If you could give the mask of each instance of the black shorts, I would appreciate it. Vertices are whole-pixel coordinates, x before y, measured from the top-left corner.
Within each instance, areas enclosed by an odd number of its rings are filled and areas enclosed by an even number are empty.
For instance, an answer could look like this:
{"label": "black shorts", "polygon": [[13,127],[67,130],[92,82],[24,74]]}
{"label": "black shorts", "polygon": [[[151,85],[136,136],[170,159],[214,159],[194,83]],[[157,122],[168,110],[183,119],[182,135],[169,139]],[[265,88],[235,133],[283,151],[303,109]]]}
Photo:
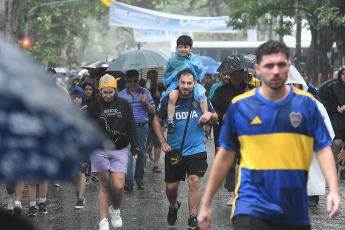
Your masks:
{"label": "black shorts", "polygon": [[180,181],[185,181],[186,175],[187,173],[187,177],[190,175],[197,175],[203,177],[208,167],[207,158],[207,152],[202,152],[187,156],[183,156],[183,163],[181,167],[175,168],[170,164],[168,160],[170,156],[169,152],[168,151],[165,155],[165,182],[168,183],[172,183]]}
{"label": "black shorts", "polygon": [[345,143],[345,130],[341,129],[334,129],[334,131],[335,135],[334,140],[338,140],[341,139],[343,143],[344,141]]}
{"label": "black shorts", "polygon": [[234,230],[311,230],[311,225],[301,226],[283,225],[264,220],[255,217],[250,215],[238,215],[233,218],[233,220]]}

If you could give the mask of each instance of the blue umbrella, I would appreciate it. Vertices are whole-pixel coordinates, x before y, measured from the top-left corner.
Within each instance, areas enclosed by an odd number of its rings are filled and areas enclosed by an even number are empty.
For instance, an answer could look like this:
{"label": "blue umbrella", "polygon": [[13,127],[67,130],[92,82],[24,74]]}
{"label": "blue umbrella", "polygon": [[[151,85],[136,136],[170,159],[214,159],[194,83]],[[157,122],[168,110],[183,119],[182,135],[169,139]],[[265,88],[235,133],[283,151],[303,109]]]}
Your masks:
{"label": "blue umbrella", "polygon": [[80,112],[68,99],[56,85],[42,72],[40,67],[35,65],[23,52],[0,39],[0,155],[0,182],[6,182],[20,180],[30,180],[47,178],[56,179],[69,179],[79,170],[81,160],[87,158],[94,149],[103,147],[102,135],[94,125],[83,117]]}
{"label": "blue umbrella", "polygon": [[215,66],[209,66],[204,69],[206,69],[206,73],[215,74],[213,73],[218,73],[217,70],[219,67],[219,65]]}
{"label": "blue umbrella", "polygon": [[218,65],[217,61],[210,57],[204,56],[198,56],[199,61],[205,66],[216,66]]}

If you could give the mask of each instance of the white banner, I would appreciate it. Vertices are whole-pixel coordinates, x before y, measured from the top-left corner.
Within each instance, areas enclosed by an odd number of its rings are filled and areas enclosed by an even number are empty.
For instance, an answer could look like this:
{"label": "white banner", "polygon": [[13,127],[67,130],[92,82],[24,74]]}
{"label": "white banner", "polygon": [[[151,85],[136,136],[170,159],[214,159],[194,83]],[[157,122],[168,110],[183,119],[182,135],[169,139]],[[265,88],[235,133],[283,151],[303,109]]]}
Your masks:
{"label": "white banner", "polygon": [[146,9],[129,5],[115,1],[111,2],[109,22],[109,25],[126,27],[141,28],[151,29],[166,30],[177,31],[200,32],[234,33],[236,33],[232,27],[227,27],[226,24],[229,18],[228,16],[212,17],[198,17],[179,15],[172,14],[156,11]]}

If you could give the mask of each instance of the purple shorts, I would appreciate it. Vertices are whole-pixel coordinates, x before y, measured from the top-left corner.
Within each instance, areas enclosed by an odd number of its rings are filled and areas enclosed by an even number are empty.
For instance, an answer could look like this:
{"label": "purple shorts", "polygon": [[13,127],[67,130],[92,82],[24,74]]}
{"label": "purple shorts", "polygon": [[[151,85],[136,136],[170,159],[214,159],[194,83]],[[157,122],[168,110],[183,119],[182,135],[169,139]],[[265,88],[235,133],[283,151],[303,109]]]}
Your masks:
{"label": "purple shorts", "polygon": [[91,155],[91,171],[96,173],[99,172],[103,172],[107,171],[123,173],[126,174],[127,172],[128,155],[128,151],[127,147],[120,150],[105,150],[99,149],[94,151]]}

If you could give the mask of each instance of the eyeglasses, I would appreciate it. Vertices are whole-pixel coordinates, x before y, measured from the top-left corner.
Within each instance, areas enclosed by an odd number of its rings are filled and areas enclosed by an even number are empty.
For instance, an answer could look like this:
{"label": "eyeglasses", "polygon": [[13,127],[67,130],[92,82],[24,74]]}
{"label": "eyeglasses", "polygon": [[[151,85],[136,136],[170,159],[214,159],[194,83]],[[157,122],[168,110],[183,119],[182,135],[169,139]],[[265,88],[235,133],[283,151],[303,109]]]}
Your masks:
{"label": "eyeglasses", "polygon": [[113,97],[115,95],[115,91],[111,91],[113,92],[102,92],[102,96],[105,97],[109,95],[109,96]]}

